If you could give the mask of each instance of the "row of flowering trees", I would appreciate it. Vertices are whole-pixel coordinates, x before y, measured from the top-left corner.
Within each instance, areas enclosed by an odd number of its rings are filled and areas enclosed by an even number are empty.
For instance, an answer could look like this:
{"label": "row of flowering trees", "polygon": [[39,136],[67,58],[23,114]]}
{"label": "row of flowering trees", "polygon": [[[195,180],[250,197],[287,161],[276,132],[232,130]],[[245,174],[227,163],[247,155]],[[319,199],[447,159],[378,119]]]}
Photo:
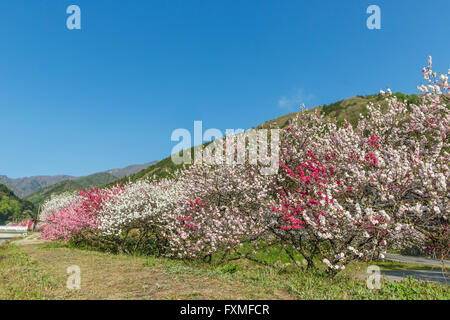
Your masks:
{"label": "row of flowering trees", "polygon": [[[335,274],[353,260],[373,257],[393,247],[399,248],[427,241],[439,249],[442,259],[448,255],[449,243],[449,144],[449,95],[448,74],[438,75],[431,71],[431,57],[428,65],[423,71],[426,82],[418,88],[423,92],[420,104],[415,105],[400,101],[388,91],[386,95],[387,106],[369,105],[367,116],[361,116],[355,128],[347,123],[340,126],[316,113],[304,109],[282,133],[278,174],[270,176],[261,175],[257,167],[248,163],[237,165],[193,165],[178,172],[171,178],[158,181],[139,181],[135,183],[103,190],[95,188],[75,195],[65,194],[54,197],[44,204],[41,219],[45,224],[42,237],[49,240],[80,240],[126,252],[135,250],[150,251],[171,257],[208,260],[216,253],[220,261],[242,258],[255,259],[252,253],[260,248],[279,244],[296,264],[295,256],[301,255],[312,268],[319,261],[325,264],[329,273]],[[252,250],[243,252],[243,243],[249,243]]]}

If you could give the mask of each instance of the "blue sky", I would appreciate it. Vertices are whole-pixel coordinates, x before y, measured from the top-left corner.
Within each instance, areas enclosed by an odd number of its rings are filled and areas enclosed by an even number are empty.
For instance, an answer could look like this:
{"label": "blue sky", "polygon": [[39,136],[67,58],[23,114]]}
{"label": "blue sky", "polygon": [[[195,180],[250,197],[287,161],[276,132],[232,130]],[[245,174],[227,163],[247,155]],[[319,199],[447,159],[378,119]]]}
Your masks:
{"label": "blue sky", "polygon": [[[450,1],[360,1],[320,1],[154,0],[150,1],[50,0],[1,0],[0,5],[0,132],[1,139],[0,173],[13,177],[61,174],[84,175],[113,168],[165,158],[177,143],[169,141],[172,131],[177,128],[193,129],[193,120],[202,120],[204,129],[248,128],[294,110],[302,101],[308,106],[316,106],[356,95],[375,93],[389,85],[393,91],[413,93],[421,78],[420,69],[425,65],[428,54],[433,56],[435,70],[447,71],[450,66],[450,49],[448,16]],[[82,30],[67,30],[66,25],[66,7],[76,3],[81,9]],[[371,3],[381,7],[381,30],[369,30],[366,26],[366,9]]]}

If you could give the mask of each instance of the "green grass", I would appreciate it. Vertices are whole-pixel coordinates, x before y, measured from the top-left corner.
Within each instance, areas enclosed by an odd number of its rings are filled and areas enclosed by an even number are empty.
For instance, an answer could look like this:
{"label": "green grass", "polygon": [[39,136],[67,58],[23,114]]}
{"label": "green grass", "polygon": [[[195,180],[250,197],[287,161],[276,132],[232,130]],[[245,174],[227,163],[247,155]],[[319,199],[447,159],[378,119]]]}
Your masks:
{"label": "green grass", "polygon": [[[405,264],[393,262],[356,262],[349,265],[346,270],[335,277],[330,277],[325,271],[325,267],[319,264],[318,269],[306,270],[301,270],[295,266],[279,246],[271,248],[254,256],[265,262],[272,264],[278,262],[275,268],[268,267],[245,260],[239,260],[219,265],[213,263],[218,260],[213,258],[211,264],[200,262],[191,262],[153,257],[147,257],[143,267],[150,267],[159,266],[165,268],[168,273],[177,274],[191,274],[199,276],[213,276],[225,279],[242,280],[248,282],[250,286],[257,284],[261,286],[283,290],[299,299],[355,299],[359,300],[410,299],[416,300],[441,299],[446,300],[450,298],[449,286],[425,282],[410,278],[400,283],[383,282],[381,288],[372,290],[367,287],[365,279],[365,271],[368,265],[378,265],[382,271],[399,270],[438,270],[438,267]],[[297,254],[296,259],[301,264],[303,258]]]}
{"label": "green grass", "polygon": [[18,251],[16,246],[5,244],[0,247],[0,300],[13,299],[13,300],[46,299],[52,297],[51,292],[59,283],[53,278],[43,269],[37,266],[37,261],[28,257],[25,253]]}
{"label": "green grass", "polygon": [[[244,260],[217,266],[198,262],[189,262],[148,257],[143,266],[147,268],[151,268],[156,266],[165,268],[167,273],[177,275],[189,274],[200,276],[217,277],[224,280],[236,280],[245,281],[249,286],[256,285],[285,291],[299,299],[306,300],[327,299],[386,300],[404,300],[420,300],[439,299],[446,300],[450,298],[450,294],[448,286],[409,279],[400,283],[383,282],[380,290],[369,290],[364,279],[353,277],[351,272],[347,272],[331,277],[321,270],[300,270],[286,267],[272,268],[258,265]],[[360,268],[366,264],[354,264],[351,269],[355,271],[359,265]]]}
{"label": "green grass", "polygon": [[[230,292],[240,292],[240,297],[248,299],[267,297],[276,292],[278,296],[289,297],[300,299],[351,299],[364,300],[395,299],[418,300],[439,299],[448,300],[450,297],[449,286],[424,282],[412,279],[408,279],[400,283],[383,282],[380,290],[367,288],[365,271],[368,264],[378,264],[382,270],[399,270],[418,269],[413,265],[392,262],[359,262],[349,265],[345,271],[332,278],[323,269],[301,270],[294,266],[278,247],[262,252],[258,257],[268,262],[282,262],[275,267],[268,267],[243,259],[223,264],[215,264],[215,258],[210,264],[199,261],[186,261],[143,255],[118,255],[90,250],[84,250],[61,243],[48,243],[28,248],[28,252],[37,258],[31,258],[18,247],[12,245],[0,247],[0,299],[38,299],[66,297],[64,292],[57,288],[63,286],[61,278],[53,277],[52,269],[63,270],[59,264],[69,263],[60,260],[75,261],[93,269],[87,273],[92,276],[88,283],[102,283],[105,273],[116,273],[112,277],[124,287],[119,288],[111,287],[102,291],[93,285],[92,292],[88,291],[81,298],[95,298],[108,296],[108,290],[124,294],[138,290],[147,292],[150,287],[157,292],[165,292],[158,298],[167,299],[174,299],[205,296],[197,289],[190,291],[185,288],[187,282],[196,288],[204,284],[202,279],[209,279],[221,284],[221,289]],[[138,283],[131,285],[126,277],[130,272],[137,275],[132,279],[154,276],[158,279],[167,279],[164,283],[159,280],[155,283],[151,282],[137,288]],[[170,288],[170,279],[176,279],[176,287]],[[176,293],[181,290],[187,291],[181,296]],[[98,280],[93,274],[98,273]],[[43,267],[44,263],[50,267]]]}

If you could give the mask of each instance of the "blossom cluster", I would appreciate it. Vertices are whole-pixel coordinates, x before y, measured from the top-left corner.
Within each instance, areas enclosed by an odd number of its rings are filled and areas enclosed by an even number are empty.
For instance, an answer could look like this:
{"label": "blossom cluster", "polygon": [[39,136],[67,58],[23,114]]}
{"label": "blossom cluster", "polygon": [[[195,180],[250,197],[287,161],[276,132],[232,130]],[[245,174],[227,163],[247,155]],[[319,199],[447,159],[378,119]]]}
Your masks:
{"label": "blossom cluster", "polygon": [[389,89],[381,94],[386,96],[387,109],[373,104],[367,105],[368,115],[362,116],[354,129],[348,122],[339,128],[333,120],[323,120],[319,114],[303,112],[291,123],[284,138],[280,163],[282,170],[279,178],[281,190],[272,210],[279,213],[283,222],[282,229],[290,233],[286,235],[278,231],[278,237],[288,240],[312,265],[314,256],[320,255],[330,271],[343,269],[348,262],[356,258],[382,253],[389,247],[402,247],[427,239],[439,246],[443,257],[448,254],[449,242],[449,229],[448,218],[450,202],[447,190],[450,179],[448,134],[450,129],[448,100],[449,95],[448,75],[441,76],[436,80],[436,74],[431,72],[431,57],[424,71],[429,90],[421,98],[421,103],[417,105],[398,100]]}

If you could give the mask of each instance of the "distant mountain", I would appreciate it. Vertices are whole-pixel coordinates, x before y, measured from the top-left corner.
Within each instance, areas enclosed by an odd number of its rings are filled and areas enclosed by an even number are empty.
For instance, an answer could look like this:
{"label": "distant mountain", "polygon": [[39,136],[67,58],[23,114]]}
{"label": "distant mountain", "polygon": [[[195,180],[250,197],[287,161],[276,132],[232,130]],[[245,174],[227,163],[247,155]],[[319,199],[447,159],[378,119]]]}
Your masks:
{"label": "distant mountain", "polygon": [[156,163],[158,161],[154,161],[145,164],[131,165],[124,168],[114,169],[107,171],[107,173],[109,173],[120,179],[124,178],[125,177],[136,173],[142,170],[147,168],[152,165]]}
{"label": "distant mountain", "polygon": [[134,165],[121,169],[114,169],[104,172],[96,173],[88,176],[72,179],[65,180],[39,190],[34,193],[28,195],[24,198],[36,205],[38,205],[47,199],[53,194],[59,194],[67,191],[72,192],[78,191],[80,189],[85,189],[96,186],[101,187],[110,184],[118,183],[118,179],[122,179],[129,175],[134,174],[154,164],[155,162],[141,165]]}
{"label": "distant mountain", "polygon": [[[154,164],[156,162],[149,162],[151,163],[134,165],[123,168],[119,168],[97,173],[84,177],[78,177],[67,175],[45,176],[37,176],[13,179],[3,175],[0,175],[0,183],[5,185],[13,191],[19,198],[24,198],[40,191],[44,189],[48,189],[54,185],[56,189],[61,186],[61,182],[67,186],[74,185],[85,187],[95,185],[104,185],[116,180],[136,173]],[[75,183],[68,183],[68,181],[75,181]]]}
{"label": "distant mountain", "polygon": [[35,210],[34,206],[31,202],[23,200],[16,196],[6,185],[0,184],[0,225],[6,224],[8,222],[16,222],[20,221],[29,216],[32,215]]}
{"label": "distant mountain", "polygon": [[4,184],[9,188],[13,190],[18,197],[22,198],[39,190],[55,184],[62,181],[67,180],[72,180],[77,178],[72,176],[67,175],[45,176],[39,176],[29,177],[14,179],[9,178],[3,175],[0,175],[0,183]]}
{"label": "distant mountain", "polygon": [[107,172],[101,172],[103,173],[98,173],[84,177],[78,178],[74,180],[68,180],[62,181],[48,187],[42,189],[32,194],[25,197],[24,199],[29,201],[36,205],[38,205],[47,199],[53,194],[59,194],[65,192],[75,192],[81,189],[85,189],[96,186],[101,187],[110,183],[117,180],[117,177]]}

